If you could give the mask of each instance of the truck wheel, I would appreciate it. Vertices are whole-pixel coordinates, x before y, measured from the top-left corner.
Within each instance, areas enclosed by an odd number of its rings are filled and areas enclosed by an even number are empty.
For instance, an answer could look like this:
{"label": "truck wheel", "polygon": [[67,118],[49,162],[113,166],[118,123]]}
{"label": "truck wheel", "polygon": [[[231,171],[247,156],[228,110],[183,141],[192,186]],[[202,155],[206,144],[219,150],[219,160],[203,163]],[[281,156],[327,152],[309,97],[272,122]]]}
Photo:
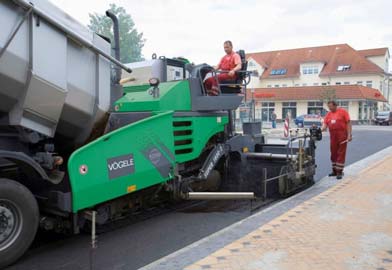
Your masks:
{"label": "truck wheel", "polygon": [[23,185],[15,181],[8,179],[0,178],[0,269],[1,269],[14,262],[21,256],[24,254],[31,244],[36,234],[39,221],[39,211],[37,202],[31,192]]}

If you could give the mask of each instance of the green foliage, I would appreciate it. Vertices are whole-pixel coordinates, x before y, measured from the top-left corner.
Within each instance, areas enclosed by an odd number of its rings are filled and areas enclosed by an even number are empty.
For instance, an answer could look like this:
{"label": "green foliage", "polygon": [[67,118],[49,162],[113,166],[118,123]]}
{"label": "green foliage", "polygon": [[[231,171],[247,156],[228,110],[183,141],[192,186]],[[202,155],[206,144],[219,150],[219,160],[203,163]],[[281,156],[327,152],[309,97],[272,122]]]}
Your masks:
{"label": "green foliage", "polygon": [[[110,9],[118,18],[119,22],[120,40],[120,44],[121,62],[126,63],[134,62],[143,60],[142,49],[146,41],[143,36],[143,33],[139,33],[136,28],[133,20],[131,15],[127,14],[125,9],[123,7],[117,6],[114,4],[110,4]],[[113,41],[113,31],[112,22],[110,18],[105,15],[95,13],[93,14],[89,14],[90,20],[89,29],[101,35],[108,37]]]}
{"label": "green foliage", "polygon": [[336,94],[336,90],[332,87],[324,87],[322,93],[320,95],[320,101],[326,102],[336,100],[337,98]]}

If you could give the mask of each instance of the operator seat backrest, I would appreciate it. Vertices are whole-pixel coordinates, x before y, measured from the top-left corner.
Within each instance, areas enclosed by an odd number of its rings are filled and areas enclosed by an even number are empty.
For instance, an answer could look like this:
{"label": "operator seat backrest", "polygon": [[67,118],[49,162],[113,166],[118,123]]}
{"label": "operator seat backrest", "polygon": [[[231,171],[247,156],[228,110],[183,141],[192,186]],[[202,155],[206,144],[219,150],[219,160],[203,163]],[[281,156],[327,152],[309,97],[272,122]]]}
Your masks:
{"label": "operator seat backrest", "polygon": [[[242,66],[241,67],[241,71],[245,71],[247,70],[248,62],[246,59],[245,51],[244,50],[240,50],[236,53],[238,53],[241,59]],[[245,79],[246,74],[243,72],[242,72],[237,75],[238,81],[241,81]]]}

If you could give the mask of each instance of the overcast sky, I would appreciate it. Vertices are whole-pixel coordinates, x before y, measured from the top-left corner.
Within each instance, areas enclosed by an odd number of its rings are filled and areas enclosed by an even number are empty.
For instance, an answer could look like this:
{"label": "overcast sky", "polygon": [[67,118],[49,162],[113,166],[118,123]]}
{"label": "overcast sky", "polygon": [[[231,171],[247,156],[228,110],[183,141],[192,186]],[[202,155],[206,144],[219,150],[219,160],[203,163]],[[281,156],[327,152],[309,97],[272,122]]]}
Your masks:
{"label": "overcast sky", "polygon": [[215,64],[223,54],[222,44],[224,40],[231,39],[236,49],[244,49],[248,52],[252,52],[346,43],[357,49],[388,47],[392,54],[392,0],[295,0],[291,1],[287,0],[275,1],[269,0],[121,0],[50,0],[82,23],[87,25],[89,21],[88,14],[93,12],[102,13],[109,7],[109,3],[115,3],[125,8],[131,15],[139,31],[143,32],[147,41],[143,51],[144,58],[149,59],[154,52],[168,57],[183,56],[196,63],[205,62]]}

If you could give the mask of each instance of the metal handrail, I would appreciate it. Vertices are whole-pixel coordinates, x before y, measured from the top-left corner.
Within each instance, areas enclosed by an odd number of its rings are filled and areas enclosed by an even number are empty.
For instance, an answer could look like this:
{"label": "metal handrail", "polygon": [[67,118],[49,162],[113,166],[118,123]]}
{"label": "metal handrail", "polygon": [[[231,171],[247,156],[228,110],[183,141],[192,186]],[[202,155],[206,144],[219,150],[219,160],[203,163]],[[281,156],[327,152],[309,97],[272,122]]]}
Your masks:
{"label": "metal handrail", "polygon": [[[310,138],[311,136],[312,135],[306,133],[304,134],[303,135],[289,138],[289,139],[286,145],[286,151],[287,161],[289,158],[289,150],[291,150],[291,156],[293,155],[292,150],[293,149],[292,144],[294,140],[295,142],[295,140],[303,138],[304,140],[304,145],[306,145],[306,138]],[[290,146],[292,147],[289,147]]]}
{"label": "metal handrail", "polygon": [[[212,66],[211,69],[207,74],[210,73],[213,78],[215,78],[217,84],[219,89],[220,94],[221,92],[220,86],[240,86],[245,88],[245,95],[246,93],[246,87],[250,82],[250,76],[251,72],[246,70],[240,70],[235,72],[238,73],[244,73],[246,74],[245,79],[244,77],[241,81],[244,83],[230,83],[224,84],[226,83],[220,83],[217,77],[217,74],[229,73],[229,71],[227,71],[215,70]],[[201,85],[203,94],[205,95],[209,95],[208,94],[205,88],[202,76],[201,75],[201,69],[198,70],[198,75]]]}

